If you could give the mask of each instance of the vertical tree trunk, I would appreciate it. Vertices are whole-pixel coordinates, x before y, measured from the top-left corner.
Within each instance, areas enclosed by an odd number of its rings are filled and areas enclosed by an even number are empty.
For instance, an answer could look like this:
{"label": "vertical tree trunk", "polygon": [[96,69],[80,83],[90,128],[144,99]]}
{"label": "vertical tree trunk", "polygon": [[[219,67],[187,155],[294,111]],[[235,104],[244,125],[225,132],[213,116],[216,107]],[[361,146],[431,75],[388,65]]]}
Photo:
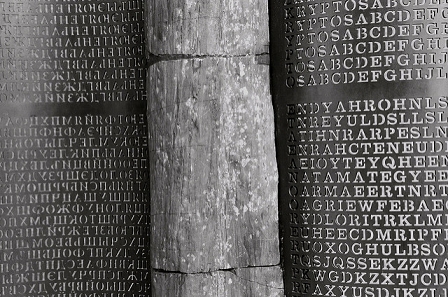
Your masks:
{"label": "vertical tree trunk", "polygon": [[268,57],[268,21],[267,0],[228,0],[224,1],[148,0],[147,5],[147,32],[148,52],[156,61],[149,68],[148,81],[149,99],[148,114],[150,130],[151,204],[152,223],[151,258],[153,273],[152,296],[283,296],[282,274],[279,265],[277,173],[274,142],[274,120],[270,92]]}

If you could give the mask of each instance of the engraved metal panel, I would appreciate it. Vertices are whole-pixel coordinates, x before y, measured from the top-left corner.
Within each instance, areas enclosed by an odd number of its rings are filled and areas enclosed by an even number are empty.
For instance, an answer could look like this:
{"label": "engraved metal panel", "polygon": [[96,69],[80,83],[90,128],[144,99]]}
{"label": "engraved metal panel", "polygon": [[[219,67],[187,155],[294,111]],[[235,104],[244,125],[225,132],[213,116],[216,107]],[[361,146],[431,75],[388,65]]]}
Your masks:
{"label": "engraved metal panel", "polygon": [[146,111],[143,6],[142,0],[108,1],[17,1],[0,2],[0,272],[0,296],[110,296],[150,296],[148,252],[149,247],[148,158]]}
{"label": "engraved metal panel", "polygon": [[287,296],[368,296],[399,297],[410,296],[447,297],[448,239],[448,110],[447,60],[448,48],[448,2],[440,0],[362,0],[322,1],[272,0],[270,4],[271,18],[271,54],[280,180],[282,251]]}

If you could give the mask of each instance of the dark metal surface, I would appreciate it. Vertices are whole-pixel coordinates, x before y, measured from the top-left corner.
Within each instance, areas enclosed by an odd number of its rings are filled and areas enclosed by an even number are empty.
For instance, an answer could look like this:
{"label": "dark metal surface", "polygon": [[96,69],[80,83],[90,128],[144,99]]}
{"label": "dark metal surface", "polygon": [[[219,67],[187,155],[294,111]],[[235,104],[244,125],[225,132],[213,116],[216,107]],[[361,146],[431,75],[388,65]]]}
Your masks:
{"label": "dark metal surface", "polygon": [[0,3],[0,258],[0,296],[149,296],[148,250],[149,246],[148,159],[146,109],[143,4],[140,0],[118,1],[8,1]]}
{"label": "dark metal surface", "polygon": [[280,174],[280,207],[283,261],[287,296],[446,296],[448,235],[447,222],[447,182],[446,173],[448,145],[447,28],[448,7],[446,1],[285,1],[271,0],[270,4],[271,30],[271,60],[274,103],[276,116],[277,150]]}

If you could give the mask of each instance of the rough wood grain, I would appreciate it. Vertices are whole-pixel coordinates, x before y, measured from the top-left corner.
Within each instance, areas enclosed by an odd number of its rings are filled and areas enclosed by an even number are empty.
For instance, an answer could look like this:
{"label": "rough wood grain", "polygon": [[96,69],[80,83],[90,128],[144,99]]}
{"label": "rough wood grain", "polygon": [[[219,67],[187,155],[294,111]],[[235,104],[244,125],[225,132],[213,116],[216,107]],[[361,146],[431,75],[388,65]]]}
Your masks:
{"label": "rough wood grain", "polygon": [[267,0],[224,0],[220,1],[200,0],[148,0],[146,8],[150,16],[147,23],[147,31],[148,51],[156,55],[172,55],[176,54],[185,55],[236,55],[257,54],[265,52],[269,41]]}
{"label": "rough wood grain", "polygon": [[264,267],[262,268],[249,268],[237,269],[230,271],[221,271],[204,274],[195,274],[191,275],[183,274],[176,274],[154,273],[154,285],[153,296],[183,296],[206,297],[246,297],[250,296],[263,297],[279,297],[283,296],[281,273],[279,267]]}
{"label": "rough wood grain", "polygon": [[279,251],[277,168],[275,157],[273,111],[270,93],[269,68],[265,59],[268,46],[268,21],[267,0],[225,0],[221,1],[189,0],[146,0],[148,53],[157,63],[149,67],[148,88],[150,144],[152,233],[151,238],[152,288],[153,296],[211,296],[222,297],[283,296]]}
{"label": "rough wood grain", "polygon": [[253,64],[254,57],[225,59],[220,58],[183,60],[158,63],[151,68],[149,85],[151,152],[152,175],[151,188],[153,225],[151,250],[153,268],[170,271],[195,272],[241,267],[278,264],[277,185],[277,176],[274,145],[273,112],[269,94],[269,81],[268,66]]}

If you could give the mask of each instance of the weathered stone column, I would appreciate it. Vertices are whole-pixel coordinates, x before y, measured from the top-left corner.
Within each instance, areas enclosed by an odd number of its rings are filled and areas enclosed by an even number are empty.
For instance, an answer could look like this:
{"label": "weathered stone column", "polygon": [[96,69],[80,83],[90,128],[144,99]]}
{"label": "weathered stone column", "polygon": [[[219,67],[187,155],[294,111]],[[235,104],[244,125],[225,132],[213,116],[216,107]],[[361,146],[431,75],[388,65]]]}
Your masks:
{"label": "weathered stone column", "polygon": [[147,38],[149,55],[152,61],[148,75],[148,111],[150,136],[151,196],[152,235],[151,240],[152,286],[153,296],[283,296],[283,286],[279,252],[278,225],[278,181],[274,142],[274,119],[271,99],[268,60],[268,21],[267,0],[190,1],[186,0],[147,0]]}

